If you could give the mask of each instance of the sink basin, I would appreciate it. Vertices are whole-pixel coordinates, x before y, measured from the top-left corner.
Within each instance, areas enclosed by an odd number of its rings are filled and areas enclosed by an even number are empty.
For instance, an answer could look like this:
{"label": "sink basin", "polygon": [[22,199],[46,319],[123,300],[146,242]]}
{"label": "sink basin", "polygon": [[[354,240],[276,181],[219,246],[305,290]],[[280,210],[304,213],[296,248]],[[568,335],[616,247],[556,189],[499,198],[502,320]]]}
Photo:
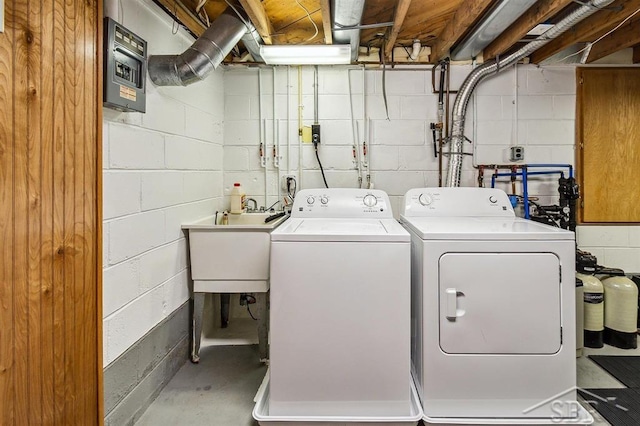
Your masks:
{"label": "sink basin", "polygon": [[[289,216],[284,216],[265,224],[264,220],[274,213],[244,213],[239,215],[229,215],[229,225],[214,225],[215,216],[206,217],[193,223],[183,224],[182,228],[188,231],[191,269],[191,274],[194,281],[194,292],[253,292],[268,290],[270,249],[270,232],[284,222]],[[220,213],[217,220],[221,220]]]}
{"label": "sink basin", "polygon": [[[261,212],[258,213],[229,214],[229,225],[214,224],[215,216],[210,216],[190,224],[185,224],[181,227],[184,229],[201,229],[232,230],[245,229],[249,230],[256,229],[265,229],[270,230],[274,229],[282,223],[289,216],[284,216],[267,223],[263,222],[267,218],[275,213]],[[218,215],[218,223],[220,223],[222,219],[221,212]]]}

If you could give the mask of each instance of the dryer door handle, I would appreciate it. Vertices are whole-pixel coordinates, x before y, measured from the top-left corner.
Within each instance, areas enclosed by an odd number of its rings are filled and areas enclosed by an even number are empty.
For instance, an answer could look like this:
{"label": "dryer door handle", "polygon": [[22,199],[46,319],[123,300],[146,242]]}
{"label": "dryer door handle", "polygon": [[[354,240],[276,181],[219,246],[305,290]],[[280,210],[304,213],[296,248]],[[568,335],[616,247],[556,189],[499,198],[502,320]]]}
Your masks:
{"label": "dryer door handle", "polygon": [[446,309],[445,314],[447,319],[454,322],[457,317],[457,299],[458,293],[455,288],[447,288],[445,291],[446,297]]}

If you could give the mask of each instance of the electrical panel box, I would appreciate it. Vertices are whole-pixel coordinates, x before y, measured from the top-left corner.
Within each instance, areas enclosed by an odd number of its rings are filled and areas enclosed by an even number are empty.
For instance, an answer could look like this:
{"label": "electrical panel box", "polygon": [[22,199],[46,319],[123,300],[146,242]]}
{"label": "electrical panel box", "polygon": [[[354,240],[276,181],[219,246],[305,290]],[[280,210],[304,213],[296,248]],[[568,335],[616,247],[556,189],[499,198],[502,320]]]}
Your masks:
{"label": "electrical panel box", "polygon": [[142,39],[112,19],[107,17],[104,21],[104,44],[105,48],[104,65],[104,106],[126,112],[145,112],[146,104],[145,86],[146,76],[147,42]]}

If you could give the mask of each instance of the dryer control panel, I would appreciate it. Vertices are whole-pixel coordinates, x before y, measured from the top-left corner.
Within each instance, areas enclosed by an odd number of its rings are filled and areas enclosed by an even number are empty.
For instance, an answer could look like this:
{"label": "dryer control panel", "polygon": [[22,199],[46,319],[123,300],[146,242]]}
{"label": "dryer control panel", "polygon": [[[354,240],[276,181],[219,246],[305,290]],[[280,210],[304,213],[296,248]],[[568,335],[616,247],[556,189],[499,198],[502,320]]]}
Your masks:
{"label": "dryer control panel", "polygon": [[409,217],[435,217],[439,216],[450,217],[515,217],[514,210],[506,193],[500,189],[467,187],[440,187],[436,188],[416,188],[410,190],[405,194],[402,215]]}
{"label": "dryer control panel", "polygon": [[382,219],[393,218],[389,198],[385,192],[380,190],[341,188],[331,188],[329,189],[308,189],[299,191],[296,195],[291,216],[301,218],[371,218]]}

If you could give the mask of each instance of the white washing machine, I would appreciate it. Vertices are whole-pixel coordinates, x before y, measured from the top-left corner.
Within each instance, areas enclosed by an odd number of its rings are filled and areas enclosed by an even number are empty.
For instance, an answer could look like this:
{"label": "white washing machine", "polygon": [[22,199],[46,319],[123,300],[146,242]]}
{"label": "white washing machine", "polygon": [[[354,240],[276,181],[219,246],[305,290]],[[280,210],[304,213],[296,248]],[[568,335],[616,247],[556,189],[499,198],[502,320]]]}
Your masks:
{"label": "white washing machine", "polygon": [[328,416],[333,418],[407,416],[411,409],[410,362],[410,235],[393,217],[387,194],[379,190],[341,189],[311,189],[300,191],[296,196],[290,219],[271,234],[271,284],[269,412],[270,416]]}
{"label": "white washing machine", "polygon": [[417,384],[427,422],[467,424],[591,423],[591,417],[576,401],[575,320],[574,233],[516,217],[506,194],[502,190],[479,188],[423,188],[406,192],[401,221],[412,235],[412,372]]}

